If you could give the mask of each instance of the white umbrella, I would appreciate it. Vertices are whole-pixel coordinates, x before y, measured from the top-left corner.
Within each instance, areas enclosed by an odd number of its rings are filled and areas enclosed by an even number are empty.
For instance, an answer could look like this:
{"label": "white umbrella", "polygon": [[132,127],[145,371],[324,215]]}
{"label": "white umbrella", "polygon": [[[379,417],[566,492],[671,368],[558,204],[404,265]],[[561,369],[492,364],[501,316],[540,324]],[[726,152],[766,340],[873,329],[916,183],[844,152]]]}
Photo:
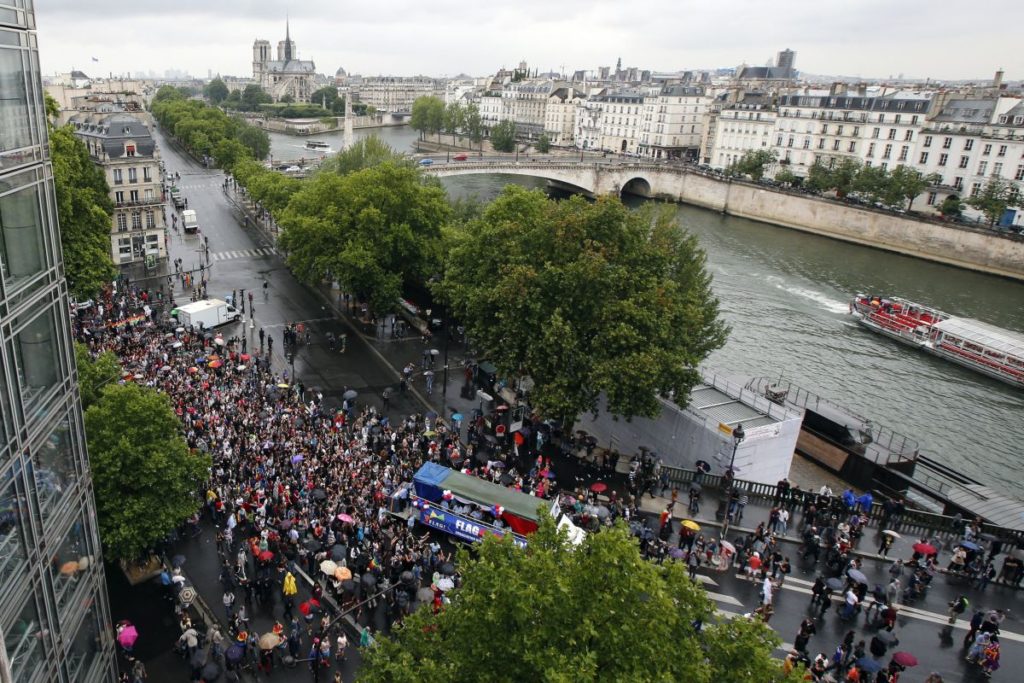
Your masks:
{"label": "white umbrella", "polygon": [[220,346],[224,346],[225,344],[225,340],[221,337],[218,336],[213,340],[216,345]]}
{"label": "white umbrella", "polygon": [[332,576],[334,575],[335,571],[338,567],[337,563],[332,560],[325,560],[321,562],[320,567],[321,572],[327,575]]}
{"label": "white umbrella", "polygon": [[172,344],[172,348],[173,348],[177,349],[182,347],[183,346],[182,342],[179,341]]}
{"label": "white umbrella", "polygon": [[890,530],[883,530],[881,533],[885,535],[890,536],[894,538],[901,538],[900,534],[894,531]]}
{"label": "white umbrella", "polygon": [[442,592],[446,592],[454,588],[454,584],[453,580],[449,577],[443,577],[437,581],[436,585]]}

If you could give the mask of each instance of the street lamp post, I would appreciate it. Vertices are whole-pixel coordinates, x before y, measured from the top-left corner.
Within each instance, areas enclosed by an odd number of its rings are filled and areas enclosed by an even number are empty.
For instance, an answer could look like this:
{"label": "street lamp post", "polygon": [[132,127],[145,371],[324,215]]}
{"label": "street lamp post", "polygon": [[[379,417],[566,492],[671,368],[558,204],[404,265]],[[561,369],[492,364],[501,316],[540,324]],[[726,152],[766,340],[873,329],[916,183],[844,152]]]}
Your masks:
{"label": "street lamp post", "polygon": [[730,514],[729,510],[731,503],[731,499],[733,488],[735,460],[739,445],[744,440],[745,435],[742,424],[738,424],[733,430],[732,434],[734,443],[727,474],[730,484],[725,490],[725,502],[723,523],[721,535],[722,540],[726,540],[730,522]]}

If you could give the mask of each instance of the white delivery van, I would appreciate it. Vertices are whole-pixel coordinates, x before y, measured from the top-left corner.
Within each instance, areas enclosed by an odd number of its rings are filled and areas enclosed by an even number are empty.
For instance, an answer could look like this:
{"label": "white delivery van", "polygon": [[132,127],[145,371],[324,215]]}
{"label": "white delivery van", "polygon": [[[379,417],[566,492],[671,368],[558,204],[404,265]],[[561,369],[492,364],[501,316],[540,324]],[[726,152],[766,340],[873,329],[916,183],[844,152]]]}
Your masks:
{"label": "white delivery van", "polygon": [[198,230],[199,226],[195,210],[184,210],[182,213],[182,222],[185,233],[190,234],[195,234]]}
{"label": "white delivery van", "polygon": [[196,329],[208,329],[239,320],[241,316],[240,311],[221,299],[208,299],[183,305],[176,308],[174,312],[177,316],[179,324],[187,328],[192,326]]}

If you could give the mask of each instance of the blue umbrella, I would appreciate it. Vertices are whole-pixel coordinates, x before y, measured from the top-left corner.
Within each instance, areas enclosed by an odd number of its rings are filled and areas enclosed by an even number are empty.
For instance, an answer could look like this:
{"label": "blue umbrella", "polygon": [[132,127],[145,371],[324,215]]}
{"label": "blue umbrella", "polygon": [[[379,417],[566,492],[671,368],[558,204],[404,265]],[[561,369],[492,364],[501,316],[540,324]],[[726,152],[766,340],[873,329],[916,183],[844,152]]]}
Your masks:
{"label": "blue umbrella", "polygon": [[958,544],[962,547],[972,551],[977,551],[981,549],[979,545],[970,541],[962,541]]}
{"label": "blue umbrella", "polygon": [[303,461],[304,460],[304,456],[300,454],[296,455],[291,456],[291,463],[296,464]]}
{"label": "blue umbrella", "polygon": [[865,673],[876,673],[882,669],[883,665],[876,660],[869,657],[863,657],[858,659],[856,663]]}
{"label": "blue umbrella", "polygon": [[172,559],[171,563],[173,567],[180,567],[185,564],[186,560],[185,556],[178,554],[180,555],[175,555]]}
{"label": "blue umbrella", "polygon": [[450,418],[454,421],[462,421],[464,416],[460,413],[453,413],[454,414]]}
{"label": "blue umbrella", "polygon": [[239,662],[244,658],[245,652],[245,648],[241,644],[235,643],[228,648],[225,654],[226,659],[231,662]]}

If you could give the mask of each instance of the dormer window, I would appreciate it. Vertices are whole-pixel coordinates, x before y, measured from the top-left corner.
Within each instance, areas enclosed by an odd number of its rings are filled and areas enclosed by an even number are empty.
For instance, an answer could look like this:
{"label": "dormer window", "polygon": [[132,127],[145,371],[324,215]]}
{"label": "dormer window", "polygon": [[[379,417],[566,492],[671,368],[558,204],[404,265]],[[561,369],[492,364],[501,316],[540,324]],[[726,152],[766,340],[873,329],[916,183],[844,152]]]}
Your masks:
{"label": "dormer window", "polygon": [[125,153],[127,157],[135,157],[136,147],[134,144],[126,144],[125,147]]}
{"label": "dormer window", "polygon": [[1013,120],[1014,125],[1020,125],[1024,124],[1024,116],[1015,116]]}
{"label": "dormer window", "polygon": [[1007,116],[1003,115],[1002,114],[999,118],[999,123],[1002,124],[1006,124],[1007,122]]}

